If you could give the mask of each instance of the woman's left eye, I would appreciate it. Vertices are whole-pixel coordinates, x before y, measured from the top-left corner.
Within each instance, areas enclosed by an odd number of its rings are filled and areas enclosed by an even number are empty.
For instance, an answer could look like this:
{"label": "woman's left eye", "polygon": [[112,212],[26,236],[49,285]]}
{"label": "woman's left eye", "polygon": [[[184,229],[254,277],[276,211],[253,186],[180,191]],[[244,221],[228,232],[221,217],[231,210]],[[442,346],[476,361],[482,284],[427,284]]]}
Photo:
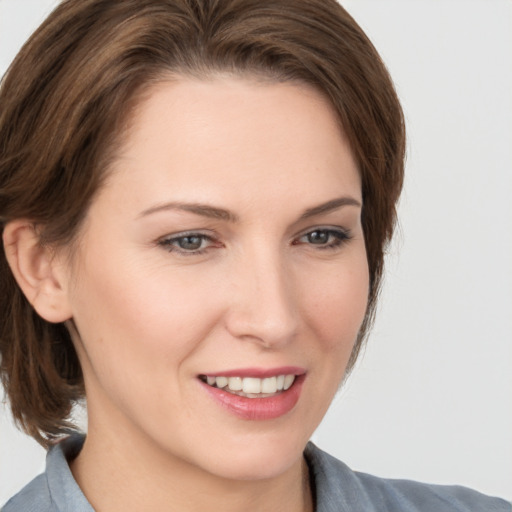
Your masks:
{"label": "woman's left eye", "polygon": [[315,247],[319,249],[325,249],[336,248],[340,246],[351,238],[350,234],[347,230],[335,229],[319,228],[308,232],[299,237],[295,243],[296,244],[307,244]]}
{"label": "woman's left eye", "polygon": [[194,255],[201,254],[207,250],[210,247],[215,245],[213,238],[207,235],[198,233],[189,233],[162,239],[158,241],[158,245],[162,246],[171,252],[175,252],[186,255]]}

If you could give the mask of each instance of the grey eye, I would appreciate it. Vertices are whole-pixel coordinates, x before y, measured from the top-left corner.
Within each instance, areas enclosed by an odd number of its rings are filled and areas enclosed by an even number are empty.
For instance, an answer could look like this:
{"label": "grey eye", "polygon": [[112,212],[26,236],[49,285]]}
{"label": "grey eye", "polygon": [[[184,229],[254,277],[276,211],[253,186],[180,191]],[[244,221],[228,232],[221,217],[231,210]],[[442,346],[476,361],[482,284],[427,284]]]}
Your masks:
{"label": "grey eye", "polygon": [[180,235],[165,238],[158,240],[158,245],[175,254],[186,256],[192,256],[201,254],[212,248],[223,246],[219,241],[206,234],[192,232],[190,233],[184,233]]}
{"label": "grey eye", "polygon": [[347,230],[326,228],[327,229],[323,229],[318,228],[303,234],[300,238],[296,240],[295,244],[304,244],[317,247],[315,248],[321,250],[326,249],[334,249],[341,246],[351,238],[350,234]]}
{"label": "grey eye", "polygon": [[324,230],[316,230],[311,232],[306,235],[307,241],[308,243],[318,245],[324,245],[328,243],[332,234],[330,231]]}
{"label": "grey eye", "polygon": [[191,251],[197,250],[201,248],[204,241],[204,237],[196,235],[186,236],[180,237],[174,240],[175,244],[182,250]]}

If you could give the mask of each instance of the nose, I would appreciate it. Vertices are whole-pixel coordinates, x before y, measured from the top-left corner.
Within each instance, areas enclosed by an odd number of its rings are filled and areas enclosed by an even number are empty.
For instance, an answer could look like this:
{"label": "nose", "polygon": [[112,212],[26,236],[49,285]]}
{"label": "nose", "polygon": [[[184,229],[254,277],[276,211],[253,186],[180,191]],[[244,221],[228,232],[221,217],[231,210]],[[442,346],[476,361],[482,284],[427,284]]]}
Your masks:
{"label": "nose", "polygon": [[241,259],[233,270],[230,276],[232,294],[229,302],[230,306],[226,316],[226,323],[228,331],[235,337],[256,343],[265,348],[279,348],[290,342],[296,336],[298,324],[297,299],[292,271],[283,259],[277,252],[271,254],[270,249]]}

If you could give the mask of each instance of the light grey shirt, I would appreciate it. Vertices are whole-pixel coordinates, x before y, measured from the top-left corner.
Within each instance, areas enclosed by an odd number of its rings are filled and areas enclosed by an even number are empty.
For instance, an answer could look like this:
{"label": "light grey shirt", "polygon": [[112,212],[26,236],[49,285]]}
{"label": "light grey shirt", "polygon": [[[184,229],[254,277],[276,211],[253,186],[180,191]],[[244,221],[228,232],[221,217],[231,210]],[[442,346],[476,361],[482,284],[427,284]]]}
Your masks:
{"label": "light grey shirt", "polygon": [[[366,474],[353,471],[340,461],[322,451],[310,442],[304,452],[310,471],[316,512],[512,512],[511,504],[499,498],[489,497],[463,487],[430,485],[404,480],[392,480],[379,478]],[[48,454],[45,473],[37,477],[8,502],[0,512],[95,512],[72,476],[67,460],[71,460],[79,453],[84,441],[83,436],[73,436],[52,447]]]}

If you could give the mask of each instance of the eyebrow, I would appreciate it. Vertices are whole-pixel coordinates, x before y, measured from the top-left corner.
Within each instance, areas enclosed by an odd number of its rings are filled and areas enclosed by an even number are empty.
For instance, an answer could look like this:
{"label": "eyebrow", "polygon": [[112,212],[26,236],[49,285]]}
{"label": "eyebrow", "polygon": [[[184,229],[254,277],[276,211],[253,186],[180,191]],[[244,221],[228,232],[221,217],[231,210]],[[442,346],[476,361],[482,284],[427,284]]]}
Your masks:
{"label": "eyebrow", "polygon": [[239,220],[237,215],[227,210],[220,208],[204,204],[196,203],[168,202],[168,203],[157,205],[148,209],[143,211],[138,217],[144,217],[160,211],[177,210],[189,212],[198,215],[211,218],[223,220],[235,223]]}
{"label": "eyebrow", "polygon": [[[201,203],[169,202],[157,205],[143,211],[138,217],[145,217],[152,214],[163,211],[175,210],[188,212],[205,217],[228,221],[234,223],[239,221],[239,216],[228,210]],[[336,198],[311,208],[306,209],[300,216],[299,219],[304,220],[322,214],[328,213],[345,206],[350,206],[361,207],[361,203],[353,197],[345,196],[344,197]]]}
{"label": "eyebrow", "polygon": [[344,206],[351,206],[360,207],[362,206],[360,202],[354,198],[349,196],[346,196],[334,199],[322,204],[308,209],[304,211],[300,218],[302,220],[322,214],[328,213],[332,211],[336,210]]}

